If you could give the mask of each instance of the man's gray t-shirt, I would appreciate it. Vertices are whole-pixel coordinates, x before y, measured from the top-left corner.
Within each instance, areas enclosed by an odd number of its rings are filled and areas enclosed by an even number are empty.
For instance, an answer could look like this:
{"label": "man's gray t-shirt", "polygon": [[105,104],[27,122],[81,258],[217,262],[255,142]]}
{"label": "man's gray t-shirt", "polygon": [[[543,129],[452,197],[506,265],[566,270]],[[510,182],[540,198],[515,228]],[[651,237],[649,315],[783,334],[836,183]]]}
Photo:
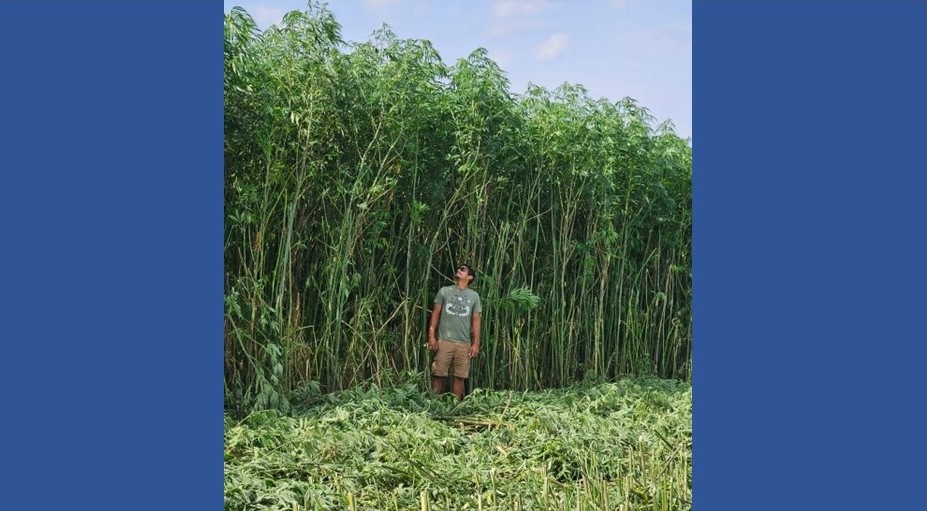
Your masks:
{"label": "man's gray t-shirt", "polygon": [[465,343],[471,341],[471,318],[473,313],[481,313],[481,302],[478,293],[468,288],[464,289],[454,286],[446,286],[439,290],[434,300],[434,304],[440,304],[442,308],[437,335],[439,339]]}

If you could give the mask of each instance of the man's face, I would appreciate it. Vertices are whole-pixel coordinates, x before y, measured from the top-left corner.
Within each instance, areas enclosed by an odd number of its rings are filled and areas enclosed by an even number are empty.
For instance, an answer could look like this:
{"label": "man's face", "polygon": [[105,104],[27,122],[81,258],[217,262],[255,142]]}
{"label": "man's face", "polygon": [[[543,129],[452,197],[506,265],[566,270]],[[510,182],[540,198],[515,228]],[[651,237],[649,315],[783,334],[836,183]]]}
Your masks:
{"label": "man's face", "polygon": [[457,267],[456,272],[456,277],[459,278],[469,279],[469,274],[468,269],[465,265],[462,265]]}

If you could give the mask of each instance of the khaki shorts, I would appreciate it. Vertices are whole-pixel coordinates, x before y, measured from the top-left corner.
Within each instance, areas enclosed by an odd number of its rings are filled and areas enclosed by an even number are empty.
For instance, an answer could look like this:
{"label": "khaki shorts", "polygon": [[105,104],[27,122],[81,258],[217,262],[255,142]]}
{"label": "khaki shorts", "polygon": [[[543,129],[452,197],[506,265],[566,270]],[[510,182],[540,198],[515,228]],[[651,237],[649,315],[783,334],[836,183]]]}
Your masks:
{"label": "khaki shorts", "polygon": [[461,378],[468,378],[470,363],[469,353],[470,343],[456,342],[438,339],[438,349],[434,356],[434,360],[432,364],[432,376],[437,377],[446,377],[451,364],[453,364],[454,376]]}

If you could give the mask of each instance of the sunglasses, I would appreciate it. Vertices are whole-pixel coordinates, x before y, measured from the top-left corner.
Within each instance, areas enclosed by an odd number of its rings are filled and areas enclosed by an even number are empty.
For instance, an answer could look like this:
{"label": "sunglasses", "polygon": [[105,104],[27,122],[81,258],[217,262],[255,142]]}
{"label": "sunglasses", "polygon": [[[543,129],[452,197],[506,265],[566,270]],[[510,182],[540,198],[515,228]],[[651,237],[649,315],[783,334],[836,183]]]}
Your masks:
{"label": "sunglasses", "polygon": [[460,266],[456,268],[456,272],[457,271],[465,270],[469,272],[469,268],[465,266]]}

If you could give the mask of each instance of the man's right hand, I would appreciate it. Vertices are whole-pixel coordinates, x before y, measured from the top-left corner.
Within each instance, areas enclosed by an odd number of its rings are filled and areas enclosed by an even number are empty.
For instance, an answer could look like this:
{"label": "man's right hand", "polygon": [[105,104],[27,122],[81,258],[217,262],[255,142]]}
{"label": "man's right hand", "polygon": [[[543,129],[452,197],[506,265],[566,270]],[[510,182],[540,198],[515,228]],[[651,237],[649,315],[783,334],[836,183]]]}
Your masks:
{"label": "man's right hand", "polygon": [[429,337],[428,341],[428,345],[429,349],[433,352],[437,352],[438,348],[438,344],[436,339],[433,337]]}

